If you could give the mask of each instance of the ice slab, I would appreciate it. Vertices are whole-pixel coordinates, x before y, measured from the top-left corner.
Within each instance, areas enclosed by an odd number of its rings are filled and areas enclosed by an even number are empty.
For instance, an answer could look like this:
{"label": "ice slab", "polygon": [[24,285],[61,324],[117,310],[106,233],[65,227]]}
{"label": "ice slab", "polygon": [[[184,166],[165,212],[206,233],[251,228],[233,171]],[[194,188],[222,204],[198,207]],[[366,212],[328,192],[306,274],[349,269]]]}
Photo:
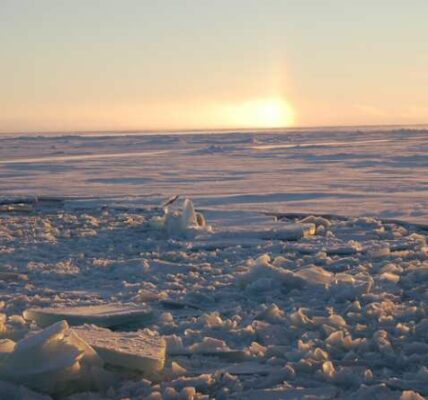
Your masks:
{"label": "ice slab", "polygon": [[149,374],[162,370],[165,362],[166,344],[164,339],[157,336],[151,336],[143,331],[127,332],[113,332],[107,329],[98,327],[93,325],[83,325],[72,329],[77,335],[81,339],[94,349],[104,362],[116,366],[139,371]]}
{"label": "ice slab", "polygon": [[28,280],[28,276],[24,274],[15,273],[15,272],[4,271],[0,271],[0,281],[11,281]]}
{"label": "ice slab", "polygon": [[[296,223],[292,224],[275,224],[272,226],[268,226],[262,229],[252,228],[248,230],[219,230],[205,239],[212,241],[229,240],[235,241],[238,240],[270,240],[293,241],[297,241],[304,237],[314,235],[316,232],[316,226],[313,224],[303,224]],[[200,239],[204,239],[201,235]]]}
{"label": "ice slab", "polygon": [[193,351],[186,349],[182,349],[184,350],[168,352],[170,356],[184,356],[191,357],[195,356],[210,357],[216,357],[222,360],[229,362],[240,362],[248,360],[250,357],[248,353],[243,350],[224,350],[202,351],[204,350]]}
{"label": "ice slab", "polygon": [[319,400],[337,398],[338,391],[339,390],[332,386],[320,386],[322,387],[310,388],[301,388],[297,389],[288,387],[271,389],[253,390],[243,393],[244,398],[250,400],[257,400],[261,399],[268,400],[302,400],[311,398],[315,398]]}
{"label": "ice slab", "polygon": [[215,338],[209,337],[204,337],[202,341],[194,344],[187,348],[171,348],[167,351],[169,355],[191,356],[196,355],[206,356],[217,357],[224,360],[231,361],[243,361],[248,359],[249,355],[246,351],[242,350],[230,349],[224,341]]}
{"label": "ice slab", "polygon": [[25,319],[35,321],[41,327],[45,327],[62,320],[66,320],[69,324],[74,326],[86,324],[94,324],[103,327],[115,327],[129,325],[138,325],[150,320],[153,315],[151,309],[145,306],[122,305],[116,304],[106,304],[102,305],[69,307],[41,308],[35,308],[24,311],[23,315]]}
{"label": "ice slab", "polygon": [[233,239],[229,238],[227,239],[220,239],[201,241],[197,241],[190,243],[189,248],[194,251],[201,250],[208,250],[208,251],[212,250],[223,249],[240,246],[240,247],[255,248],[256,246],[260,246],[264,244],[264,240],[260,239],[242,238],[244,239],[237,238]]}
{"label": "ice slab", "polygon": [[227,372],[233,375],[255,375],[253,374],[262,375],[267,375],[275,370],[272,366],[251,361],[247,362],[243,362],[231,365],[223,369],[224,372]]}
{"label": "ice slab", "polygon": [[32,205],[30,204],[0,204],[0,212],[24,212],[28,213],[33,211],[34,209]]}
{"label": "ice slab", "polygon": [[14,383],[21,384],[38,391],[53,394],[61,394],[76,390],[99,389],[102,376],[101,368],[103,363],[92,348],[91,348],[71,331],[66,321],[61,321],[39,332],[33,333],[16,343],[3,343],[6,347],[0,361],[0,379]]}

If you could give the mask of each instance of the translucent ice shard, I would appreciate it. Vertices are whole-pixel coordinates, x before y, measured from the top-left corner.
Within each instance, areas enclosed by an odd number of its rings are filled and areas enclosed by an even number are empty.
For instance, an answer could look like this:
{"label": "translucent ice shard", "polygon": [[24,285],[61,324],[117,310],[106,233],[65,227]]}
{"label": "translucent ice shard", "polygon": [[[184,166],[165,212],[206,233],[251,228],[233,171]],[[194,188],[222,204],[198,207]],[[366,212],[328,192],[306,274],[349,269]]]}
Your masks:
{"label": "translucent ice shard", "polygon": [[23,385],[38,391],[54,394],[67,393],[73,390],[99,388],[96,384],[101,382],[102,373],[101,368],[103,363],[94,350],[71,332],[66,321],[61,321],[39,332],[29,335],[17,343],[4,343],[4,352],[0,360],[0,379]]}

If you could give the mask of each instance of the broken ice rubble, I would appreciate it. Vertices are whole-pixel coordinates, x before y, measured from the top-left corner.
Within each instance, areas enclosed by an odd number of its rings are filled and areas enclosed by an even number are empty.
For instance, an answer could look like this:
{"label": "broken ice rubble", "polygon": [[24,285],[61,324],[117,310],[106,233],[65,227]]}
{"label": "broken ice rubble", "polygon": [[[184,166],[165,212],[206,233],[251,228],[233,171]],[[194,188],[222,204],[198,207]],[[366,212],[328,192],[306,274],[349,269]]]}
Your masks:
{"label": "broken ice rubble", "polygon": [[166,344],[162,338],[148,334],[143,331],[129,332],[113,332],[107,329],[89,325],[70,328],[66,321],[60,321],[36,333],[30,334],[20,341],[16,343],[8,339],[0,341],[0,380],[21,384],[43,393],[62,395],[72,392],[87,390],[104,390],[115,381],[115,376],[102,367],[106,365],[124,368],[129,371],[136,370],[148,375],[161,371],[164,365]]}
{"label": "broken ice rubble", "polygon": [[103,363],[94,350],[83,341],[71,330],[65,321],[61,321],[37,333],[29,335],[17,343],[8,342],[6,346],[2,346],[2,355],[0,361],[0,379],[24,385],[32,389],[45,393],[64,394],[71,390],[86,390],[91,389],[100,390],[106,378],[106,373],[101,370]]}
{"label": "broken ice rubble", "polygon": [[[148,222],[153,215],[151,210],[145,215],[131,211],[88,211],[90,218],[72,210],[49,214],[0,216],[0,260],[6,271],[27,275],[27,279],[0,280],[0,338],[0,372],[0,389],[9,392],[23,383],[32,389],[61,395],[73,390],[98,390],[107,386],[107,391],[96,394],[75,394],[67,400],[98,399],[194,399],[297,398],[330,398],[406,400],[420,400],[427,394],[428,311],[427,307],[428,255],[425,229],[370,218],[298,217],[275,221],[263,214],[251,220],[251,212],[206,210],[206,214],[215,229],[210,231],[198,227],[188,204],[182,220],[179,236],[167,234],[164,224],[156,229]],[[98,304],[105,300],[125,304],[139,304],[150,301],[154,316],[144,331],[123,333],[120,329],[129,330],[131,324],[120,316],[113,332],[101,329],[103,318],[112,316],[107,312],[96,321],[98,312],[87,310],[87,320],[74,320],[55,308],[55,319],[64,318],[73,323],[89,322],[97,325],[65,329],[63,337],[50,334],[36,348],[26,347],[35,363],[24,363],[28,354],[15,353],[25,332],[46,324],[45,306],[57,301],[61,304]],[[129,347],[120,340],[128,335],[136,335],[136,344],[143,336],[150,343]],[[20,314],[24,310],[45,310],[40,315],[26,315],[32,321],[24,321]],[[168,343],[164,368],[161,372],[163,349],[162,338]],[[91,236],[87,236],[86,223],[91,219],[98,221],[91,224]],[[74,266],[72,270],[63,269],[67,261]],[[55,240],[46,239],[47,228]],[[91,359],[89,348],[97,355]],[[34,353],[47,357],[38,359]]]}

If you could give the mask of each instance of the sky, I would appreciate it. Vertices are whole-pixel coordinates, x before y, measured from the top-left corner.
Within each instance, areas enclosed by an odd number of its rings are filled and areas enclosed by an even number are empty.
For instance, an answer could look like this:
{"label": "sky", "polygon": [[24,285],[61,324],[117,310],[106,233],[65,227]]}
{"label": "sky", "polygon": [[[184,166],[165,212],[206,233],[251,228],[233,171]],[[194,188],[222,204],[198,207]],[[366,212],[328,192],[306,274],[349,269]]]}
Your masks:
{"label": "sky", "polygon": [[428,0],[141,0],[0,0],[0,132],[124,130],[248,128],[394,124],[428,124]]}

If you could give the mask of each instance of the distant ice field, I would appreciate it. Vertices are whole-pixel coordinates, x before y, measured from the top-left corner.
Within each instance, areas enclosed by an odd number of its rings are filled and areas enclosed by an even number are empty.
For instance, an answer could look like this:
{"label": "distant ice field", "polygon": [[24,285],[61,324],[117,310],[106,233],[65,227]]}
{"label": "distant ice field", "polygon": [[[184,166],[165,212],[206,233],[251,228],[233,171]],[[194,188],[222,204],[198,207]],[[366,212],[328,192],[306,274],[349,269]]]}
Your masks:
{"label": "distant ice field", "polygon": [[201,209],[222,209],[261,210],[270,212],[335,214],[400,219],[424,224],[428,224],[428,129],[384,129],[380,128],[367,130],[313,130],[257,132],[210,134],[124,135],[14,136],[0,137],[0,198],[19,195],[30,196],[82,197],[97,200],[134,204],[157,204],[169,196],[178,194],[192,198]]}

